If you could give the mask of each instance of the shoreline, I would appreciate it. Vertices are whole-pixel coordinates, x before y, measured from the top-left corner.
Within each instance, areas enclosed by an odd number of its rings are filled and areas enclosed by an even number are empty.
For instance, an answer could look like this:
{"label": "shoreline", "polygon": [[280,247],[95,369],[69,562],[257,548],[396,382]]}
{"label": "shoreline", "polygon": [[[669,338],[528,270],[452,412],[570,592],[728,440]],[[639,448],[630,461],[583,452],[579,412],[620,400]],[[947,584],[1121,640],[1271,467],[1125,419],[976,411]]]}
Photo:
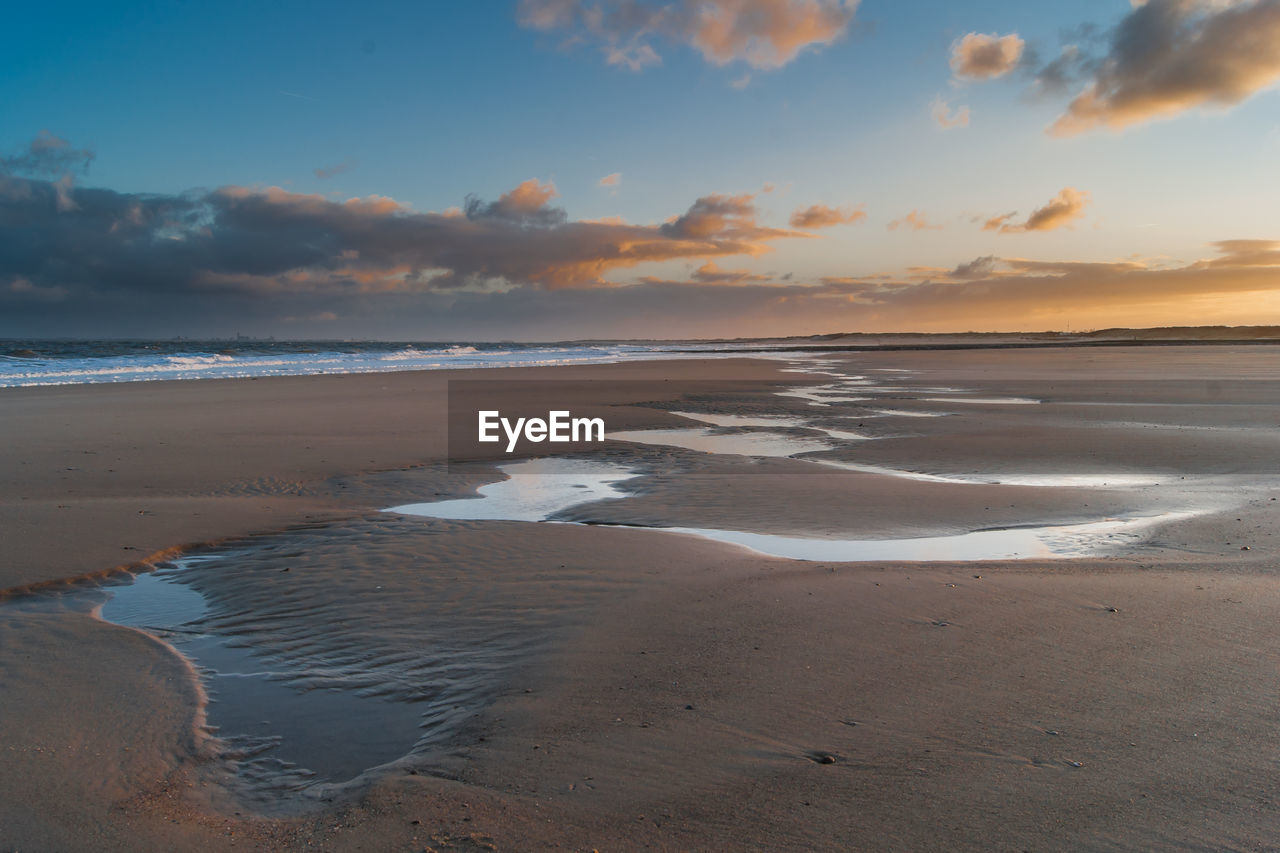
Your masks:
{"label": "shoreline", "polygon": [[[651,361],[745,357],[780,359],[802,354],[814,356],[835,353],[1120,347],[1249,346],[1280,343],[1274,327],[1257,327],[1253,336],[1226,337],[1214,335],[1220,328],[1186,329],[1106,330],[1095,333],[844,334],[801,338],[700,341],[566,341],[543,344],[520,343],[440,346],[439,342],[191,341],[84,341],[49,339],[50,353],[43,355],[25,346],[0,355],[0,389],[153,381],[395,373],[400,372],[624,364]],[[1198,334],[1155,338],[1154,333],[1180,331]],[[213,350],[220,342],[243,348]],[[314,347],[330,342],[337,349],[323,350]],[[41,343],[11,339],[8,344]],[[38,370],[22,372],[24,365]]]}
{"label": "shoreline", "polygon": [[[803,345],[770,347],[767,352],[794,353],[810,353],[940,351],[1093,348],[1136,347],[1219,346],[1280,346],[1280,339],[1268,339],[1223,339],[1103,340],[1092,341],[1072,340],[1050,342],[1026,341],[986,342],[869,344]],[[719,352],[743,354],[761,351],[757,348],[742,348],[726,347]],[[694,353],[698,350],[680,350],[679,352]]]}

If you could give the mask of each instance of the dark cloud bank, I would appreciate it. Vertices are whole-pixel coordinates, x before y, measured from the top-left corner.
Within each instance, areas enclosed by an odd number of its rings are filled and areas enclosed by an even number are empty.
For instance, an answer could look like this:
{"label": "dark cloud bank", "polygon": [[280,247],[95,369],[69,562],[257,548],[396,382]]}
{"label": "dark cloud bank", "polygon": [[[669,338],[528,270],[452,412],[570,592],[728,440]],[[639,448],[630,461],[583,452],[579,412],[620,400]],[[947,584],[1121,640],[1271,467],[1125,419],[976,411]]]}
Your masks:
{"label": "dark cloud bank", "polygon": [[[1133,308],[1179,299],[1280,289],[1280,243],[1260,240],[1219,242],[1215,258],[1182,266],[1058,263],[985,257],[949,270],[920,271],[899,279],[835,277],[807,283],[718,266],[715,259],[766,254],[777,241],[813,237],[809,232],[761,225],[753,195],[705,195],[662,224],[633,225],[617,220],[573,220],[552,202],[555,186],[530,179],[494,201],[469,198],[462,209],[420,214],[385,196],[339,201],[281,190],[232,187],[170,195],[128,193],[74,185],[71,170],[82,171],[93,155],[45,134],[20,154],[4,159],[0,179],[0,335],[100,337],[251,334],[290,337],[371,337],[424,339],[747,336],[866,329],[1051,327],[1048,309]],[[683,277],[649,275],[644,266],[665,260],[687,269]]]}

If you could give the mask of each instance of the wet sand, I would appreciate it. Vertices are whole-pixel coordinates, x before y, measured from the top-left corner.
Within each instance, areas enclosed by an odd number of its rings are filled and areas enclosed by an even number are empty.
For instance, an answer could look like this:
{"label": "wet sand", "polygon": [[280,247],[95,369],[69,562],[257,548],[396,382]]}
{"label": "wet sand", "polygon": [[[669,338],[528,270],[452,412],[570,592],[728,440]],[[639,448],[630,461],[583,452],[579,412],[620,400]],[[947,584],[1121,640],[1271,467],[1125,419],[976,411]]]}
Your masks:
{"label": "wet sand", "polygon": [[[952,563],[802,562],[769,558],[698,538],[624,527],[411,518],[379,509],[464,495],[500,476],[482,461],[444,466],[444,373],[167,383],[6,391],[0,414],[4,480],[0,585],[10,591],[104,571],[185,544],[220,541],[244,553],[190,575],[211,611],[202,627],[296,673],[294,687],[355,689],[440,710],[404,757],[351,782],[306,783],[238,762],[206,727],[202,681],[163,643],[47,597],[12,597],[0,610],[0,844],[19,849],[672,849],[963,849],[1268,848],[1280,830],[1274,734],[1280,581],[1274,557],[1280,500],[1280,352],[1254,348],[850,354],[832,358],[832,372],[876,378],[871,401],[815,406],[777,391],[835,381],[831,376],[782,372],[785,362],[741,360],[474,372],[508,405],[536,407],[554,379],[557,406],[604,414],[611,430],[700,426],[669,411],[818,418],[874,437],[818,452],[820,457],[938,475],[1082,476],[1119,471],[1150,476],[1119,488],[942,483],[826,467],[799,459],[756,460],[619,441],[591,449],[591,457],[639,470],[624,499],[575,506],[558,518],[612,525],[700,526],[794,535],[911,536],[1189,509],[1203,514],[1158,530],[1142,548],[1087,559]],[[1036,405],[931,402],[945,386],[975,397],[1029,397]],[[953,414],[927,418],[877,414],[877,409]]]}
{"label": "wet sand", "polygon": [[[380,506],[348,497],[334,478],[433,463],[447,455],[446,417],[448,382],[474,380],[494,383],[493,394],[511,409],[547,407],[520,390],[530,385],[584,414],[616,404],[708,390],[720,383],[776,374],[772,365],[743,360],[644,364],[415,372],[387,374],[161,382],[6,389],[0,409],[0,481],[6,485],[0,499],[0,590],[96,573],[136,562],[162,549],[278,529],[294,523],[347,516],[354,509]],[[622,427],[677,420],[653,409],[612,409],[610,421]],[[688,384],[668,390],[674,377]]]}

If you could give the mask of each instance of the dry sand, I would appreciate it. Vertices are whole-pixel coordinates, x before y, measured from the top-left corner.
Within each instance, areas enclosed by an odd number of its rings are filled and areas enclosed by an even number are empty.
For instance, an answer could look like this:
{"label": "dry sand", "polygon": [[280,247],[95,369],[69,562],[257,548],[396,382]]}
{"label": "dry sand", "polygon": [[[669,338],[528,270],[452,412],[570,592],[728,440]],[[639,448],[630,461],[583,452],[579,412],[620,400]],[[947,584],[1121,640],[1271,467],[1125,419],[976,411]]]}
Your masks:
{"label": "dry sand", "polygon": [[[825,411],[773,391],[831,379],[779,372],[779,363],[741,360],[473,372],[168,383],[4,391],[0,587],[15,590],[103,571],[185,543],[232,540],[239,554],[191,575],[212,610],[205,626],[309,675],[315,689],[338,683],[425,703],[447,696],[435,730],[412,754],[351,784],[295,788],[246,775],[204,727],[201,682],[165,644],[42,597],[13,597],[0,613],[0,847],[19,849],[829,849],[1272,849],[1280,835],[1274,730],[1280,577],[1274,572],[1280,471],[1280,354],[1269,347],[1142,350],[848,354],[834,367],[915,391]],[[611,428],[695,426],[662,410],[839,416],[880,437],[825,454],[837,459],[944,474],[1150,474],[1161,483],[1108,490],[928,483],[778,460],[762,462],[612,442],[593,454],[647,472],[625,486],[636,496],[572,509],[577,520],[852,535],[915,535],[1198,507],[1211,513],[1158,530],[1151,544],[1124,557],[991,563],[807,563],[767,558],[692,537],[615,527],[416,519],[376,511],[399,503],[465,494],[498,476],[483,464],[442,465],[445,380],[484,379],[505,408],[538,407],[552,379],[557,407],[605,414]],[[1046,401],[1029,407],[921,402],[942,386]],[[875,408],[956,412],[939,418],[873,417]]]}

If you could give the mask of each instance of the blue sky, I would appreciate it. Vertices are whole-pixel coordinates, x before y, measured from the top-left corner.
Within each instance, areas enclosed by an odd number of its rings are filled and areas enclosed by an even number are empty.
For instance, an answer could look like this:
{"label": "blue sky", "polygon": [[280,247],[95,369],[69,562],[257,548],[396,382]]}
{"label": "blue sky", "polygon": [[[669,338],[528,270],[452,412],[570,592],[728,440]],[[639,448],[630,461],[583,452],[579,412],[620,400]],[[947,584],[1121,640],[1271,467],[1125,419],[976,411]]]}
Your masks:
{"label": "blue sky", "polygon": [[[715,333],[833,332],[830,300],[771,329],[758,313],[781,288],[813,287],[833,279],[896,277],[899,284],[839,313],[840,328],[939,328],[939,315],[917,312],[899,286],[922,282],[918,267],[943,273],[981,256],[1053,263],[1142,263],[1164,269],[1218,256],[1214,242],[1280,238],[1280,195],[1271,190],[1280,156],[1280,101],[1273,90],[1280,59],[1258,56],[1242,97],[1212,91],[1168,113],[1108,113],[1128,123],[1059,139],[1044,132],[1097,75],[1083,70],[1062,93],[1036,96],[1033,78],[1068,43],[1125,69],[1114,27],[1138,14],[1125,0],[1063,4],[778,0],[705,0],[718,14],[747,16],[766,7],[796,16],[809,4],[848,16],[847,24],[774,67],[761,67],[742,52],[721,63],[671,25],[623,32],[584,24],[591,8],[678,12],[679,2],[495,2],[478,3],[58,4],[15,8],[0,40],[0,152],[15,154],[43,132],[95,156],[74,185],[164,196],[234,187],[345,199],[383,195],[413,213],[443,212],[470,194],[491,201],[531,178],[556,190],[547,205],[563,208],[569,222],[610,217],[653,227],[686,211],[699,197],[751,195],[752,223],[785,230],[792,212],[815,204],[866,211],[864,219],[797,238],[765,239],[758,253],[680,251],[652,263],[615,266],[575,288],[673,287],[707,262],[755,275],[740,312],[714,322]],[[4,332],[83,333],[80,292],[102,298],[101,282],[34,278],[31,260],[6,270],[0,254],[0,283],[9,274],[11,298],[40,296],[41,306],[19,305]],[[512,338],[511,311],[493,292],[556,290],[545,281],[473,276],[422,285],[422,333],[431,333],[444,290],[489,294],[493,321],[487,328],[479,306],[466,322],[470,334]],[[1217,4],[1155,0],[1190,36],[1166,48],[1165,65],[1212,80],[1218,56],[1195,54],[1197,32],[1228,31]],[[297,293],[298,302],[337,299],[306,332],[378,334],[376,301],[328,280],[324,292]],[[1226,298],[1205,289],[1177,296],[1190,323],[1211,304],[1219,320],[1277,322],[1268,291],[1232,288]],[[967,34],[1020,40],[1021,63],[979,80],[953,70],[958,43]],[[1068,187],[1088,200],[1062,227],[1001,232],[981,229],[986,219],[1015,211],[1019,223]],[[1181,308],[1151,296],[1152,285],[1123,306],[1076,314],[1133,325],[1170,322]],[[988,325],[1045,327],[1050,315],[976,300],[965,318],[996,317]],[[609,44],[649,45],[662,60],[635,71],[606,62]],[[578,337],[638,331],[611,321],[596,294]],[[930,114],[936,99],[970,110],[968,125],[944,130]],[[1254,15],[1253,29],[1272,25],[1274,2],[1241,0],[1226,10]],[[287,313],[273,297],[254,321],[275,333]],[[528,21],[539,6],[567,9],[557,25],[539,28]],[[557,321],[530,334],[558,336],[573,327]],[[385,326],[390,337],[420,328],[400,320]],[[913,210],[931,227],[915,229],[901,222]],[[237,312],[257,310],[237,291]],[[615,187],[597,183],[613,172],[622,175]],[[689,315],[693,329],[715,319]]]}

